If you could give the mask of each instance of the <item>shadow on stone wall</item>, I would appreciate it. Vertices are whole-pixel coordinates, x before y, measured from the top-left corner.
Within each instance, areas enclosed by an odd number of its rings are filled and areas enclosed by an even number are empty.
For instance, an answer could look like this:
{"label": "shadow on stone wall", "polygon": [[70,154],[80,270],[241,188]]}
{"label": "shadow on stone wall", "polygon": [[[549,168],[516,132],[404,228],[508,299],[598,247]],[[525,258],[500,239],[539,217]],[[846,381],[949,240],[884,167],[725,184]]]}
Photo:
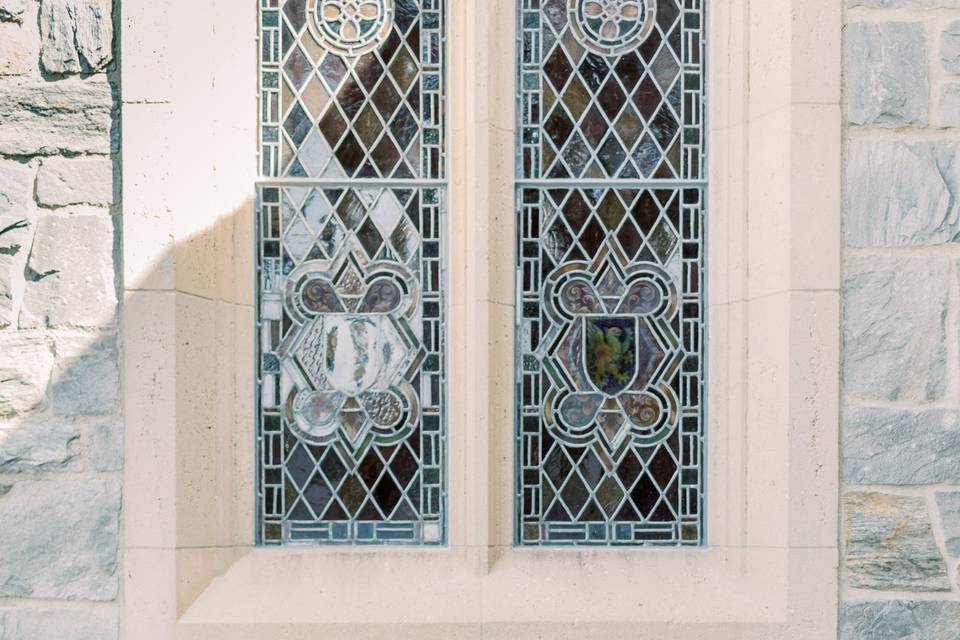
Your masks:
{"label": "shadow on stone wall", "polygon": [[[169,246],[123,290],[119,212],[72,210],[64,215],[38,207],[13,223],[6,222],[16,211],[0,211],[0,231],[0,253],[15,254],[22,265],[22,281],[10,302],[0,340],[0,594],[18,611],[0,610],[0,628],[12,638],[115,638],[119,631],[117,600],[122,586],[122,529],[140,540],[157,538],[158,519],[175,509],[177,547],[231,547],[252,542],[253,374],[253,252],[252,199],[181,240],[156,238],[157,244]],[[123,472],[124,422],[130,424],[132,448],[151,463]],[[185,608],[219,569],[208,561],[210,576],[177,592]],[[121,483],[127,482],[136,509],[121,514]],[[37,162],[18,163],[26,183],[36,183]],[[159,469],[177,465],[176,485],[170,492]],[[78,619],[87,628],[83,635],[41,635],[72,628]],[[8,171],[0,171],[0,197],[10,192]],[[130,417],[122,420],[125,390]],[[77,601],[91,603],[75,617]],[[71,603],[69,610],[58,606],[57,600]]]}

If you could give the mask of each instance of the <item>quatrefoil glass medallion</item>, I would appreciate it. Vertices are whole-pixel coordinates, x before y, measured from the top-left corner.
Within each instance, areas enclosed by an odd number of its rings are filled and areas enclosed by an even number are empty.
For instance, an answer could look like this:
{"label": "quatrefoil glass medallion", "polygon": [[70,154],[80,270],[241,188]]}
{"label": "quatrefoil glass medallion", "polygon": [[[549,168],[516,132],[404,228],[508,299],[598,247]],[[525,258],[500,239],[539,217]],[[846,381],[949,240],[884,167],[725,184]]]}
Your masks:
{"label": "quatrefoil glass medallion", "polygon": [[389,34],[393,18],[393,0],[309,0],[308,5],[309,21],[311,32],[320,44],[344,56],[353,57],[367,52],[377,47]]}
{"label": "quatrefoil glass medallion", "polygon": [[570,21],[579,40],[588,48],[603,55],[614,55],[626,52],[640,45],[649,35],[653,29],[656,10],[656,0],[570,0]]}

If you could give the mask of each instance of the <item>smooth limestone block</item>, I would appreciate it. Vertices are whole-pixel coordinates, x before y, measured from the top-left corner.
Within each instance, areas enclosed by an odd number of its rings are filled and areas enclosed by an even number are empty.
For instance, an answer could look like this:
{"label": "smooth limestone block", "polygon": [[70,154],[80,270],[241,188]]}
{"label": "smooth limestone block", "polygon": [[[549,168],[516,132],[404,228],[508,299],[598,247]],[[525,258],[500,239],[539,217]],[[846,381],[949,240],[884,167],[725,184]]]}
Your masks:
{"label": "smooth limestone block", "polygon": [[112,325],[116,318],[117,299],[113,257],[114,245],[113,219],[108,215],[72,215],[64,216],[49,214],[40,218],[26,272],[27,278],[20,320],[20,328],[43,327],[95,327]]}
{"label": "smooth limestone block", "polygon": [[850,587],[886,591],[938,592],[951,590],[951,584],[946,567],[933,534],[931,519],[923,498],[871,492],[855,492],[844,495],[844,507],[846,528],[845,559],[847,582]]}
{"label": "smooth limestone block", "polygon": [[43,336],[4,332],[0,334],[0,419],[23,415],[44,405],[54,363],[54,357],[49,340]]}
{"label": "smooth limestone block", "polygon": [[852,602],[843,604],[841,608],[840,640],[957,640],[960,627],[960,602],[952,601],[889,601],[887,602]]}
{"label": "smooth limestone block", "polygon": [[960,241],[960,207],[957,190],[960,186],[960,163],[955,162],[960,146],[951,141],[921,141],[910,143],[899,141],[857,139],[849,142],[847,154],[845,226],[847,244],[856,247],[934,245]]}
{"label": "smooth limestone block", "polygon": [[960,19],[951,23],[942,31],[941,38],[940,60],[943,68],[950,73],[960,74]]}
{"label": "smooth limestone block", "polygon": [[120,507],[120,488],[118,479],[58,479],[17,482],[7,486],[0,500],[0,538],[0,596],[103,601],[113,600],[118,594],[119,581],[117,560]]}
{"label": "smooth limestone block", "polygon": [[116,640],[119,636],[119,606],[113,605],[78,609],[54,608],[46,606],[0,610],[0,640]]}
{"label": "smooth limestone block", "polygon": [[0,154],[23,156],[34,155],[55,155],[63,153],[110,153],[113,101],[110,85],[103,74],[86,78],[73,78],[52,82],[30,79],[8,79],[0,82]]}
{"label": "smooth limestone block", "polygon": [[54,207],[78,204],[108,205],[113,202],[113,160],[108,156],[90,156],[74,158],[51,157],[43,160],[38,171],[36,187],[36,198],[41,205]]}
{"label": "smooth limestone block", "polygon": [[78,457],[80,434],[79,430],[73,421],[65,419],[57,419],[47,414],[39,414],[17,419],[0,421],[0,473],[9,473],[62,470],[72,468]]}
{"label": "smooth limestone block", "polygon": [[[861,399],[930,401],[942,398],[945,394],[947,363],[947,305],[951,282],[951,260],[945,257],[883,256],[854,256],[848,258],[844,286],[844,319],[843,382],[848,396]],[[950,339],[958,338],[954,327]]]}
{"label": "smooth limestone block", "polygon": [[53,74],[93,73],[105,69],[113,58],[112,0],[41,0],[39,21],[42,46],[41,60],[44,70]]}
{"label": "smooth limestone block", "polygon": [[[947,552],[953,557],[960,557],[960,492],[937,492],[936,500],[940,514],[941,525],[946,543]],[[954,464],[960,465],[960,458],[954,457]]]}
{"label": "smooth limestone block", "polygon": [[847,120],[854,124],[892,127],[926,123],[928,116],[928,74],[926,58],[926,40],[924,27],[922,23],[889,22],[881,24],[854,23],[847,26],[845,32],[845,64],[847,79]]}
{"label": "smooth limestone block", "polygon": [[960,484],[960,411],[935,409],[923,411],[907,411],[872,408],[849,408],[844,411],[842,452],[844,481],[851,484],[886,484],[891,485]]}

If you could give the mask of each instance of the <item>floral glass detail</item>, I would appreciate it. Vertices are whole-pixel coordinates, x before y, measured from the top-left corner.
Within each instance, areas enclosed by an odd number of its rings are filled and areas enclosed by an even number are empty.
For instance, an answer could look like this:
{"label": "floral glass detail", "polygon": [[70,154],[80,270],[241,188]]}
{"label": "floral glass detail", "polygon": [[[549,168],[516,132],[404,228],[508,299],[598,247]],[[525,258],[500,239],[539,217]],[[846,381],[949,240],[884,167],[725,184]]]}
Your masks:
{"label": "floral glass detail", "polygon": [[317,40],[329,48],[340,52],[348,56],[356,56],[377,47],[389,34],[393,15],[392,0],[308,0],[307,7],[311,31]]}
{"label": "floral glass detail", "polygon": [[598,53],[606,55],[621,53],[636,47],[653,31],[657,0],[570,0],[570,23],[573,32],[584,45]]}
{"label": "floral glass detail", "polygon": [[261,174],[258,203],[258,474],[259,538],[260,544],[444,544],[446,537],[445,292],[444,53],[442,0],[261,0]]}
{"label": "floral glass detail", "polygon": [[517,202],[517,287],[516,542],[521,545],[698,545],[703,543],[704,247],[705,184],[702,0],[520,0]]}

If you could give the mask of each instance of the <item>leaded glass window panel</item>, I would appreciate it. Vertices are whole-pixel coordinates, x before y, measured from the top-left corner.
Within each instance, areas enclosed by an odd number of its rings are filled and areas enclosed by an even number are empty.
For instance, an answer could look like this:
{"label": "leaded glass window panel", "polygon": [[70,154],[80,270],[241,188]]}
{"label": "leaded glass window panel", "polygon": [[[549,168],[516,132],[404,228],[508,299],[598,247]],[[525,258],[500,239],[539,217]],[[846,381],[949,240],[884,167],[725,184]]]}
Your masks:
{"label": "leaded glass window panel", "polygon": [[445,293],[444,0],[261,0],[260,180],[258,191],[258,476],[259,534],[261,544],[443,544],[446,539]]}
{"label": "leaded glass window panel", "polygon": [[704,245],[705,181],[703,0],[518,0],[519,127],[517,161],[517,291],[516,542],[521,545],[698,545],[703,543]]}

